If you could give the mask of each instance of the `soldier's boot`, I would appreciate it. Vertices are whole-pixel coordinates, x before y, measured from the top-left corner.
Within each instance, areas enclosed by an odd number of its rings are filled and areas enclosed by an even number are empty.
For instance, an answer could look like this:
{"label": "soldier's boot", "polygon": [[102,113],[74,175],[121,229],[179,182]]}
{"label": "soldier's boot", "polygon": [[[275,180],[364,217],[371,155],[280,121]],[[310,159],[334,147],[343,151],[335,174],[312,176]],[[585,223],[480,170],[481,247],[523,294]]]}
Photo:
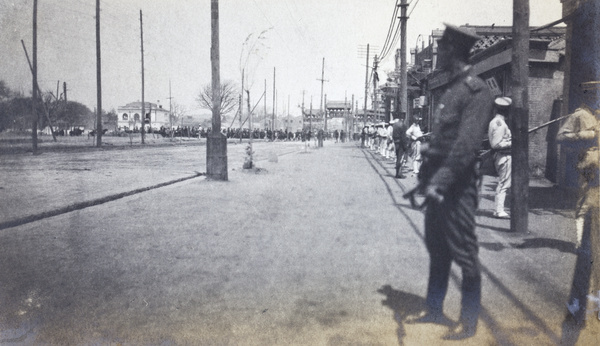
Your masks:
{"label": "soldier's boot", "polygon": [[585,222],[585,216],[578,216],[575,221],[576,227],[576,248],[579,249],[581,248],[583,235]]}
{"label": "soldier's boot", "polygon": [[509,216],[506,212],[504,208],[506,193],[504,192],[499,192],[501,193],[496,193],[495,200],[495,208],[494,217],[499,218],[505,219],[509,218]]}
{"label": "soldier's boot", "polygon": [[420,162],[416,160],[414,161],[413,162],[413,173],[417,174],[419,173],[420,163]]}
{"label": "soldier's boot", "polygon": [[402,168],[402,166],[397,166],[396,169],[396,173],[395,178],[397,178],[402,179],[406,177],[402,174],[401,170]]}

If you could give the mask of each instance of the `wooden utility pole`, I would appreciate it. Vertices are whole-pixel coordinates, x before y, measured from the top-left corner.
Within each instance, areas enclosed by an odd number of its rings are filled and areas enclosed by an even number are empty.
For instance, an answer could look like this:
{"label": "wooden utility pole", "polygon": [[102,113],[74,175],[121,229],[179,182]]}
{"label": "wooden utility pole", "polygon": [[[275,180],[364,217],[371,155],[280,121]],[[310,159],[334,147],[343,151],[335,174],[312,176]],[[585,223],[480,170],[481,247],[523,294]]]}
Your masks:
{"label": "wooden utility pole", "polygon": [[[35,87],[33,91],[37,96],[36,96],[41,102],[42,107],[52,133],[53,139],[56,143],[57,140],[53,125],[49,115],[49,111],[44,101],[43,100],[41,91],[38,83],[37,82],[37,77],[36,75]],[[24,50],[25,55],[33,77],[34,73],[33,67],[28,54],[23,40],[21,40],[22,46]]]}
{"label": "wooden utility pole", "polygon": [[101,63],[101,52],[100,29],[100,0],[96,0],[96,54],[97,70],[96,68],[97,76],[97,101],[96,140],[96,146],[101,148],[102,138],[102,104]]}
{"label": "wooden utility pole", "polygon": [[327,134],[326,135],[327,129],[327,94],[325,94],[322,98],[322,102],[324,105],[324,107],[322,107],[322,111],[324,122],[323,126],[324,134],[325,137],[323,138],[326,138]]}
{"label": "wooden utility pole", "polygon": [[32,37],[33,43],[32,60],[33,58],[32,67],[32,134],[32,150],[34,155],[37,155],[38,143],[37,133],[38,123],[37,105],[38,99],[37,84],[37,7],[38,1],[34,0],[33,5],[33,24]]}
{"label": "wooden utility pole", "polygon": [[171,84],[171,80],[169,80],[169,98],[168,96],[169,102],[169,116],[170,132],[171,142],[173,139],[173,120],[172,105],[172,101]]}
{"label": "wooden utility pole", "polygon": [[511,73],[511,85],[513,101],[510,120],[512,132],[512,166],[511,173],[512,177],[511,210],[511,230],[526,233],[528,229],[529,167],[528,160],[529,156],[528,133],[529,122],[528,101],[528,88],[529,70],[528,66],[530,33],[529,28],[529,0],[513,0],[513,43]]}
{"label": "wooden utility pole", "polygon": [[63,91],[65,104],[66,104],[68,100],[67,95],[67,83],[65,82],[63,82]]}
{"label": "wooden utility pole", "polygon": [[304,112],[305,104],[305,90],[303,90],[303,94],[301,110],[302,118],[302,131],[304,131],[304,122],[305,116]]}
{"label": "wooden utility pole", "polygon": [[369,71],[369,44],[367,44],[367,49],[366,64],[365,89],[364,103],[363,114],[363,127],[367,126],[366,125],[367,113],[368,95],[369,81],[368,83]]}
{"label": "wooden utility pole", "polygon": [[289,126],[290,120],[290,95],[288,95],[288,99],[287,112],[287,123],[288,123],[286,127]]}
{"label": "wooden utility pole", "polygon": [[273,106],[272,121],[271,128],[272,132],[272,136],[271,140],[274,140],[275,124],[275,115],[276,95],[276,68],[274,67],[273,87]]}
{"label": "wooden utility pole", "polygon": [[313,101],[313,96],[311,95],[310,109],[309,116],[309,130],[312,137],[312,119]]}
{"label": "wooden utility pole", "polygon": [[377,121],[379,121],[379,114],[378,110],[379,110],[377,95],[377,78],[375,78],[377,72],[378,66],[378,56],[376,55],[374,56],[373,67],[373,109],[375,114],[376,120]]}
{"label": "wooden utility pole", "polygon": [[249,132],[249,148],[248,153],[249,157],[249,161],[244,168],[250,169],[253,168],[253,133],[252,120],[253,122],[252,116],[252,112],[250,102],[250,91],[246,89],[247,97],[247,106],[248,110]]}
{"label": "wooden utility pole", "polygon": [[245,69],[242,69],[241,91],[240,100],[240,107],[239,111],[240,119],[240,142],[242,141],[242,137],[241,132],[242,134],[243,118],[243,108],[244,104],[243,101],[244,99]]}
{"label": "wooden utility pole", "polygon": [[263,99],[264,105],[264,120],[265,124],[264,129],[266,131],[268,127],[267,126],[267,102],[266,98],[267,92],[267,81],[265,78],[264,83],[264,101]]}
{"label": "wooden utility pole", "polygon": [[316,80],[322,81],[321,82],[321,93],[320,110],[320,114],[323,118],[323,128],[326,133],[327,130],[327,118],[323,111],[323,106],[324,86],[324,82],[327,80],[324,80],[324,65],[325,59],[323,56],[322,63],[322,73],[321,78]]}
{"label": "wooden utility pole", "polygon": [[401,9],[401,16],[399,17],[401,25],[401,55],[400,78],[400,100],[398,100],[400,104],[400,112],[405,116],[404,120],[406,124],[410,124],[410,120],[407,115],[407,101],[408,97],[407,90],[407,63],[406,59],[407,53],[407,43],[406,41],[407,37],[406,33],[408,16],[407,18],[407,9],[408,5],[407,0],[402,0],[400,5]]}
{"label": "wooden utility pole", "polygon": [[218,0],[211,0],[211,63],[212,85],[212,129],[207,139],[207,177],[211,179],[222,180],[228,180],[227,163],[227,138],[221,132],[221,97],[220,74],[220,59],[219,36],[219,15]]}
{"label": "wooden utility pole", "polygon": [[142,101],[141,130],[141,144],[145,144],[145,98],[144,66],[144,59],[143,36],[143,29],[142,14],[142,10],[140,10],[140,30],[141,36],[140,34],[141,40],[141,75],[142,83],[141,87],[142,95]]}
{"label": "wooden utility pole", "polygon": [[355,117],[356,113],[356,109],[354,107],[355,101],[355,96],[356,95],[352,94],[351,108],[351,112],[350,119],[351,119],[348,136],[349,136],[349,141],[351,137],[350,138],[351,133],[353,136],[355,130],[354,125]]}

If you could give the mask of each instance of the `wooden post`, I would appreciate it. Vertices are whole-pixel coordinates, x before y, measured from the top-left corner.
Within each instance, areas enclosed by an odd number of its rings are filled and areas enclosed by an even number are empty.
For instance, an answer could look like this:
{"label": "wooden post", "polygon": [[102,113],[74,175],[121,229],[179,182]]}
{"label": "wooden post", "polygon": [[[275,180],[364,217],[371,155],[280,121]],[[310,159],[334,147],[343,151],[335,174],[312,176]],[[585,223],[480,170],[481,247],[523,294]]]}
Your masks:
{"label": "wooden post", "polygon": [[32,150],[34,155],[37,154],[38,145],[37,130],[38,126],[37,103],[38,98],[37,85],[37,7],[38,1],[34,0],[33,5],[33,28],[32,35],[33,45],[32,60],[33,58],[32,67],[32,133]]}
{"label": "wooden post", "polygon": [[144,70],[144,59],[143,36],[143,31],[142,14],[142,10],[140,10],[140,20],[141,54],[141,64],[142,84],[141,88],[142,92],[142,102],[141,109],[142,107],[141,124],[141,144],[145,144],[145,98],[144,100],[145,95]]}
{"label": "wooden post", "polygon": [[97,75],[97,101],[96,142],[96,147],[101,147],[102,139],[102,99],[101,76],[101,52],[100,29],[100,0],[96,0],[96,41]]}
{"label": "wooden post", "polygon": [[[42,107],[52,133],[53,139],[56,143],[57,139],[56,136],[53,130],[55,128],[54,127],[51,120],[49,115],[49,111],[46,105],[43,101],[42,94],[38,83],[37,82],[37,76],[36,74],[35,87],[33,93],[35,93],[41,102]],[[30,68],[30,72],[34,75],[34,72],[32,64],[30,60],[23,40],[21,40],[22,46],[24,50],[24,52]],[[37,112],[37,107],[36,110]]]}
{"label": "wooden post", "polygon": [[408,19],[407,14],[407,9],[408,5],[407,0],[402,0],[400,5],[401,9],[401,14],[400,18],[401,24],[401,45],[400,52],[401,50],[400,83],[400,101],[399,99],[400,107],[400,113],[405,115],[404,121],[407,125],[410,124],[410,120],[408,116],[408,109],[407,104],[408,100],[407,83],[407,60],[406,62],[407,44],[406,40],[407,38],[406,34],[407,22]]}
{"label": "wooden post", "polygon": [[369,44],[367,44],[367,51],[366,64],[365,89],[364,103],[363,114],[363,127],[367,126],[366,125],[367,114],[368,94],[369,82],[368,84],[369,66]]}
{"label": "wooden post", "polygon": [[221,180],[228,181],[227,162],[227,138],[221,132],[221,97],[220,74],[219,25],[219,13],[218,0],[211,0],[211,63],[212,85],[212,128],[207,140],[207,177],[210,179]]}
{"label": "wooden post", "polygon": [[276,96],[276,82],[275,84],[276,78],[276,68],[274,67],[273,87],[273,108],[272,121],[271,128],[272,132],[272,136],[271,140],[274,140],[275,126],[275,116]]}
{"label": "wooden post", "polygon": [[528,88],[529,70],[528,66],[530,33],[529,28],[529,0],[513,0],[513,43],[511,73],[511,85],[513,101],[510,120],[513,135],[512,142],[512,192],[510,196],[511,200],[511,231],[526,233],[528,229],[529,167],[528,160],[529,156],[528,133],[529,121],[528,100]]}

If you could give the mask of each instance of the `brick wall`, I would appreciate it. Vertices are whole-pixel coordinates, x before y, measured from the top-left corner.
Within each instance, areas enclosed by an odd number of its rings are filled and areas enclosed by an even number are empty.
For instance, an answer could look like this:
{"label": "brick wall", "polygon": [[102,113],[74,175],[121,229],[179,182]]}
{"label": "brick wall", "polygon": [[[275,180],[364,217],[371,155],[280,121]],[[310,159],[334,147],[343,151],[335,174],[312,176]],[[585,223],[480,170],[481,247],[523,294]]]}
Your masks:
{"label": "brick wall", "polygon": [[[531,68],[529,83],[529,128],[532,128],[552,120],[552,114],[554,101],[562,96],[563,78],[563,73],[559,71],[551,71],[546,67],[533,65]],[[533,176],[548,176],[546,170],[548,150],[556,151],[558,149],[551,143],[549,144],[547,136],[548,130],[548,126],[530,134],[529,139],[529,160],[530,174]]]}

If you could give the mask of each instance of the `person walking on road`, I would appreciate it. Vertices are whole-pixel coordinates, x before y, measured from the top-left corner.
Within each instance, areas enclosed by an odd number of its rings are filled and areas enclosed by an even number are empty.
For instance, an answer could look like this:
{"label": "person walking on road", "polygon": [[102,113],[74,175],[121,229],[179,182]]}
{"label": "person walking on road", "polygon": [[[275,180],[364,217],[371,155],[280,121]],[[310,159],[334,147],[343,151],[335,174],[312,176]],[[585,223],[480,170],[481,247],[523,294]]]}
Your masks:
{"label": "person walking on road", "polygon": [[443,313],[443,302],[447,292],[449,276],[452,261],[456,262],[462,269],[461,305],[460,318],[457,324],[452,324],[444,339],[459,340],[475,335],[481,303],[481,271],[478,256],[478,245],[475,233],[475,212],[478,203],[476,161],[476,152],[481,146],[488,125],[492,117],[493,98],[485,82],[478,77],[468,62],[470,48],[481,38],[464,29],[447,24],[443,36],[438,42],[438,60],[441,66],[449,75],[449,82],[435,111],[432,135],[428,148],[423,150],[424,161],[419,174],[419,184],[426,198],[425,225],[425,242],[430,258],[426,308],[421,313],[408,317],[406,323],[439,323],[446,324],[448,320]]}
{"label": "person walking on road", "polygon": [[423,138],[423,133],[421,129],[420,124],[421,118],[415,117],[413,122],[406,132],[407,137],[411,140],[411,156],[413,168],[413,173],[418,175],[422,160],[421,151],[421,142]]}
{"label": "person walking on road", "polygon": [[509,108],[512,103],[511,99],[507,97],[498,97],[495,101],[496,114],[490,123],[488,129],[488,137],[491,148],[493,152],[494,165],[498,174],[498,182],[495,193],[495,210],[493,216],[497,218],[506,219],[510,218],[509,214],[505,212],[505,202],[507,191],[511,184],[511,131],[506,123],[506,117],[508,116]]}
{"label": "person walking on road", "polygon": [[406,177],[402,174],[402,169],[405,152],[407,147],[406,140],[406,126],[403,120],[396,118],[389,122],[392,124],[392,136],[394,144],[395,153],[396,159],[395,167],[396,171],[395,178],[402,179]]}

